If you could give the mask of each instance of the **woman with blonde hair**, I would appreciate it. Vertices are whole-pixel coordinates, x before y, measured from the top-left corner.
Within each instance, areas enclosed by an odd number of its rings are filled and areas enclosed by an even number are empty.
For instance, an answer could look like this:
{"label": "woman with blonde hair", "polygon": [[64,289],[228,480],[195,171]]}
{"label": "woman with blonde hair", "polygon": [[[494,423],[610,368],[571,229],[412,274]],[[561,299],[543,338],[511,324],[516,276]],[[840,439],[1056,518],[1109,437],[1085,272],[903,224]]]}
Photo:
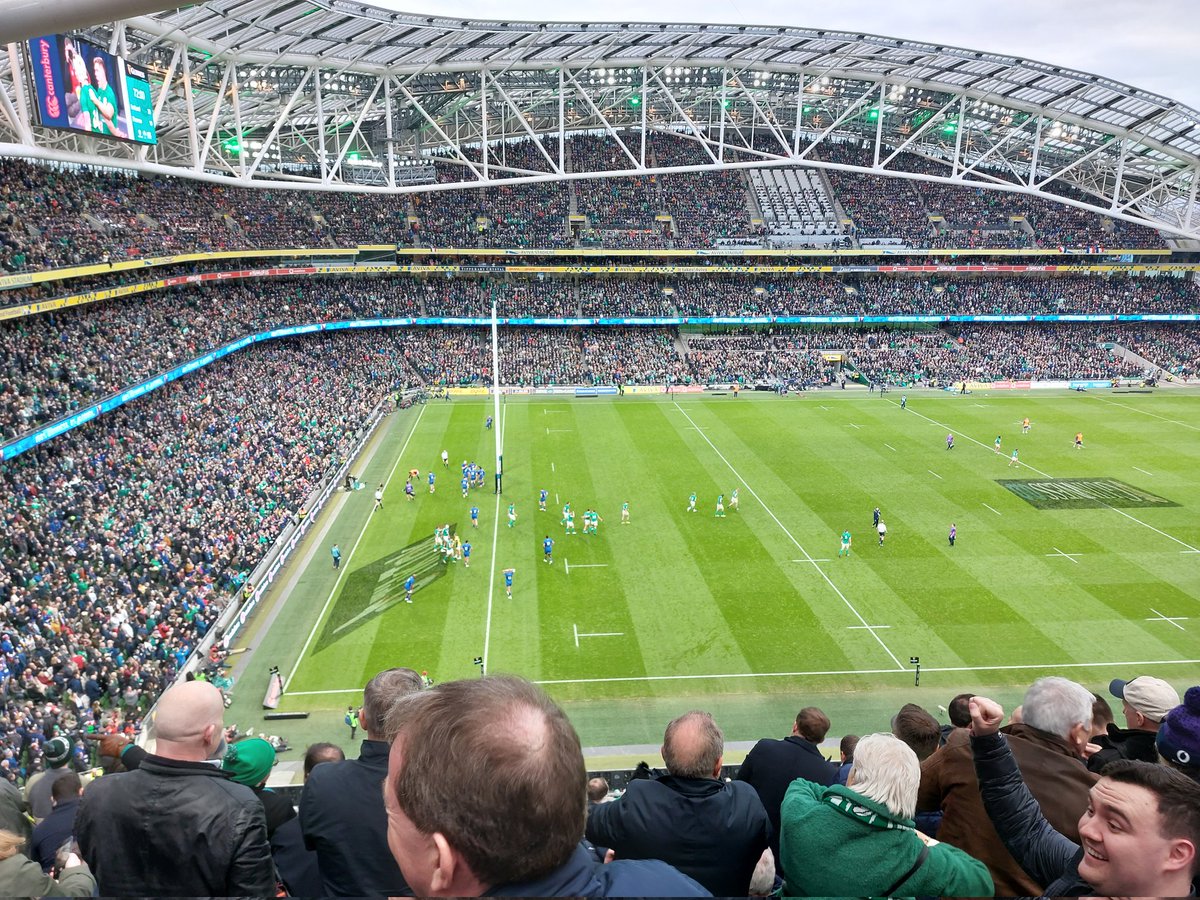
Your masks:
{"label": "woman with blonde hair", "polygon": [[96,883],[88,868],[74,852],[67,853],[58,881],[43,872],[40,865],[19,852],[24,841],[21,836],[10,831],[0,829],[0,896],[19,897],[89,897],[94,895]]}

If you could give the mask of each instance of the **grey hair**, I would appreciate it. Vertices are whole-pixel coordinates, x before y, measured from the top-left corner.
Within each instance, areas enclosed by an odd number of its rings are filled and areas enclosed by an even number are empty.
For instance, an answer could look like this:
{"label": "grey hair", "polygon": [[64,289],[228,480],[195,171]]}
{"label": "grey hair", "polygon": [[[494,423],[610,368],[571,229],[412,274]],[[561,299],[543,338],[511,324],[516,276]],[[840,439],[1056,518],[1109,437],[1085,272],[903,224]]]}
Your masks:
{"label": "grey hair", "polygon": [[1090,730],[1092,720],[1094,698],[1091,692],[1079,684],[1062,677],[1050,676],[1035,681],[1024,697],[1022,715],[1023,722],[1031,727],[1068,739],[1072,728],[1078,724]]}
{"label": "grey hair", "polygon": [[889,733],[875,733],[861,738],[855,748],[853,764],[848,777],[848,785],[852,790],[886,806],[892,814],[907,819],[915,818],[917,800],[921,777],[921,769],[916,753],[900,739]]}

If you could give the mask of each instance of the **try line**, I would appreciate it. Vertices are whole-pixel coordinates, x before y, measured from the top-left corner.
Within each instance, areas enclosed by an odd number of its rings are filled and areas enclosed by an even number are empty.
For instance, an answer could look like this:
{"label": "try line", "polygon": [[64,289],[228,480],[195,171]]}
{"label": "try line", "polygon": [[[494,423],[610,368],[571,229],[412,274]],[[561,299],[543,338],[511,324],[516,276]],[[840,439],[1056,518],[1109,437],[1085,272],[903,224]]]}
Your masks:
{"label": "try line", "polygon": [[[834,591],[863,626],[869,624],[854,606],[780,520],[716,446],[704,431],[697,430],[697,434],[704,440],[747,490],[759,503],[780,528],[792,543],[797,547],[808,562],[812,563],[814,568],[829,586]],[[896,664],[898,670],[905,670],[904,666],[881,638],[873,631],[868,631]],[[696,424],[682,407],[676,401],[675,405],[693,427]]]}

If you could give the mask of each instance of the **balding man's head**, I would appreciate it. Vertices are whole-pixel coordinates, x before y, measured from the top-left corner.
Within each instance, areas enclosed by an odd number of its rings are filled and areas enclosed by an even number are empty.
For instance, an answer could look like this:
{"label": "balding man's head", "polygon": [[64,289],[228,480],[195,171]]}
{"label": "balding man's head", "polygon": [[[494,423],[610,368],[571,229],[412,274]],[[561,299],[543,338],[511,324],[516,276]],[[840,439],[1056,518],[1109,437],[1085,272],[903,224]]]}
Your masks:
{"label": "balding man's head", "polygon": [[[418,895],[473,895],[489,887],[538,878],[565,863],[583,835],[586,816],[586,772],[579,738],[563,712],[536,686],[512,676],[447,682],[403,698],[392,707],[386,732],[394,737],[385,794],[389,818],[389,844],[406,879]],[[436,866],[427,850],[436,846],[464,864],[457,867]]]}
{"label": "balding man's head", "polygon": [[714,778],[720,769],[724,749],[723,734],[709,713],[694,709],[673,720],[667,727],[661,752],[669,773],[677,777]]}
{"label": "balding man's head", "polygon": [[167,690],[160,698],[154,717],[153,732],[156,742],[155,754],[169,758],[184,760],[201,760],[212,757],[217,752],[223,738],[224,703],[220,691],[210,683],[201,681],[179,683]]}

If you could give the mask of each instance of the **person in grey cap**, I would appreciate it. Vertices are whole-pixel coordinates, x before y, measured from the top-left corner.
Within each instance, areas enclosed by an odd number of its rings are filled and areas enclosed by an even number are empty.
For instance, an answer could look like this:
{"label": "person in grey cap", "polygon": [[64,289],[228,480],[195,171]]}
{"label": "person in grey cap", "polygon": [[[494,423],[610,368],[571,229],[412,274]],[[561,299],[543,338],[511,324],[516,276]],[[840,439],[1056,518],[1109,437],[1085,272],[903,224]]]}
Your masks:
{"label": "person in grey cap", "polygon": [[51,793],[54,782],[71,771],[67,765],[71,758],[71,746],[69,741],[62,737],[55,737],[44,744],[44,758],[48,769],[29,780],[26,789],[26,797],[30,813],[36,822],[43,820],[53,811]]}
{"label": "person in grey cap", "polygon": [[1090,771],[1100,773],[1107,764],[1117,759],[1132,759],[1157,763],[1158,757],[1155,741],[1161,722],[1172,709],[1180,704],[1179,694],[1170,684],[1159,678],[1143,675],[1127,681],[1115,679],[1110,683],[1110,693],[1123,701],[1123,710],[1127,727],[1122,729],[1111,723],[1107,726],[1107,734],[1096,737],[1093,742],[1101,748],[1088,757],[1087,765]]}

